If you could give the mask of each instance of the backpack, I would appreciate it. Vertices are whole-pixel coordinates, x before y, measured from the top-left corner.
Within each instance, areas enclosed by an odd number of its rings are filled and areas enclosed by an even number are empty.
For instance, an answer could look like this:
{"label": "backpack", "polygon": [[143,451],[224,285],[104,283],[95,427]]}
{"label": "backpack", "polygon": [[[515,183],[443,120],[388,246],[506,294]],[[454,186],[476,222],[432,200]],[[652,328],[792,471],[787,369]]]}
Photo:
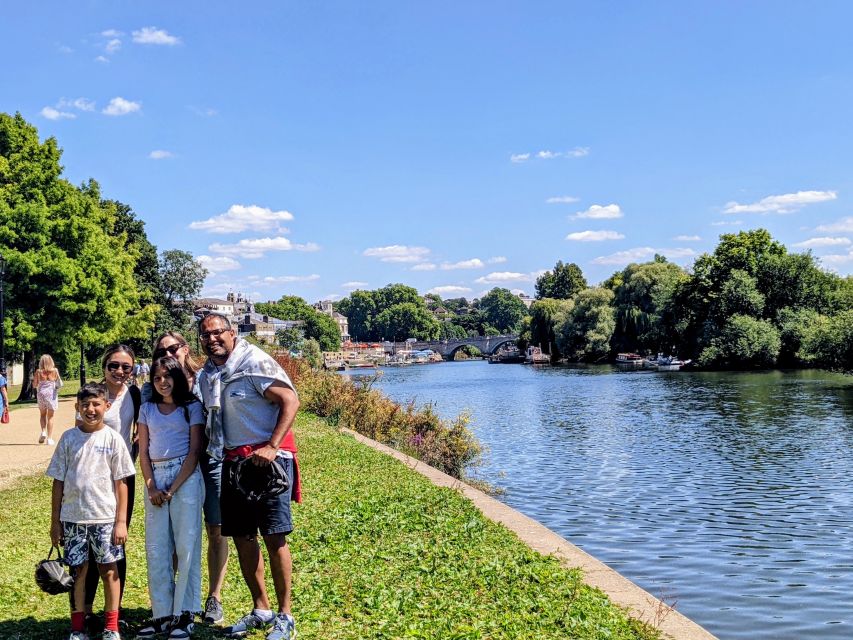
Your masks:
{"label": "backpack", "polygon": [[136,463],[139,451],[137,423],[142,402],[140,389],[134,385],[130,385],[128,388],[133,404],[134,413],[133,418],[132,441],[131,451],[130,451],[132,460]]}

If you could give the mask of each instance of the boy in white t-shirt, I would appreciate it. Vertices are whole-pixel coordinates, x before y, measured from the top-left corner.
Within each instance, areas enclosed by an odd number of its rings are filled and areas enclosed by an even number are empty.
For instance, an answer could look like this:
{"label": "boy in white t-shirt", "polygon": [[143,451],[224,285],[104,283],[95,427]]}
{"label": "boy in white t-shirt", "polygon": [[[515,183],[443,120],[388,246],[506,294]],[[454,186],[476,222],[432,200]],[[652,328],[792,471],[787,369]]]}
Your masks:
{"label": "boy in white t-shirt", "polygon": [[72,630],[68,640],[89,640],[84,628],[85,576],[90,569],[88,561],[91,546],[105,591],[105,628],[102,638],[106,640],[120,640],[118,621],[120,590],[116,561],[123,557],[123,545],[127,537],[127,486],[124,479],[134,475],[134,465],[120,434],[104,426],[104,414],[110,406],[106,389],[102,384],[88,383],[78,391],[76,407],[82,423],[62,434],[46,473],[53,479],[51,533],[52,544],[64,546],[64,555],[75,576],[71,616]]}

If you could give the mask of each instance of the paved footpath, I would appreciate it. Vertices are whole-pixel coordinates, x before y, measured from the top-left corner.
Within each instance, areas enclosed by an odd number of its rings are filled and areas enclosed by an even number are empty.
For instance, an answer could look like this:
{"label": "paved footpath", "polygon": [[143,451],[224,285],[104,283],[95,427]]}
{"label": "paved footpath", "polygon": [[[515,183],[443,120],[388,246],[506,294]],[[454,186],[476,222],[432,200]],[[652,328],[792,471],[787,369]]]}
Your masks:
{"label": "paved footpath", "polygon": [[[19,477],[45,471],[55,447],[37,443],[40,432],[39,413],[37,405],[28,405],[23,408],[16,409],[10,413],[10,423],[0,425],[0,489],[6,488]],[[60,399],[58,409],[54,416],[54,428],[53,439],[58,442],[60,436],[67,429],[74,426],[74,398]]]}

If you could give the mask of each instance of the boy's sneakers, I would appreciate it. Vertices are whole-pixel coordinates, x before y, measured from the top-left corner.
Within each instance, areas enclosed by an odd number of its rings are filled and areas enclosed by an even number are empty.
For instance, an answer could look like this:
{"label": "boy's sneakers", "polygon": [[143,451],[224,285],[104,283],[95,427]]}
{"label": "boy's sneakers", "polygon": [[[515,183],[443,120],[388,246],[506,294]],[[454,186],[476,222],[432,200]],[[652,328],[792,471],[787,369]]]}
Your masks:
{"label": "boy's sneakers", "polygon": [[103,640],[121,640],[120,632],[112,630],[105,630],[100,638]]}
{"label": "boy's sneakers", "polygon": [[211,595],[206,600],[203,618],[204,622],[208,624],[219,624],[224,618],[223,608],[220,601],[215,596]]}
{"label": "boy's sneakers", "polygon": [[244,637],[251,629],[258,628],[262,628],[270,625],[276,617],[270,612],[270,618],[260,617],[254,609],[253,611],[241,618],[232,625],[223,630],[227,637],[236,638]]}
{"label": "boy's sneakers", "polygon": [[152,638],[170,631],[172,627],[172,623],[174,619],[172,616],[165,617],[154,619],[145,624],[137,633],[137,638]]}
{"label": "boy's sneakers", "polygon": [[194,614],[185,610],[178,618],[176,618],[168,638],[173,639],[185,639],[190,638],[194,628]]}
{"label": "boy's sneakers", "polygon": [[72,631],[68,639],[69,640],[90,640],[90,636],[86,633],[82,631]]}
{"label": "boy's sneakers", "polygon": [[281,613],[276,616],[273,627],[267,636],[267,640],[294,640],[296,637],[295,621],[291,615]]}

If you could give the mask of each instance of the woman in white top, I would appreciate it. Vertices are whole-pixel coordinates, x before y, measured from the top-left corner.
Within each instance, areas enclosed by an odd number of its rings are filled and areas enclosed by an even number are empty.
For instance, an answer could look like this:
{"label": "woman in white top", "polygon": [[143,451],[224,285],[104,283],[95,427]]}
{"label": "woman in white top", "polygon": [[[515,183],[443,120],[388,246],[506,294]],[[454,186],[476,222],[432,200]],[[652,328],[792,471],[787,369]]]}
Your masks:
{"label": "woman in white top", "polygon": [[[140,464],[145,483],[146,550],[149,592],[152,604],[152,621],[138,632],[138,638],[151,637],[169,631],[169,638],[189,638],[193,630],[194,615],[201,612],[201,509],[204,493],[204,485],[198,463],[205,421],[202,406],[190,389],[182,365],[172,356],[157,358],[151,368],[151,401],[142,405],[138,422]],[[173,563],[173,554],[177,560],[177,568]]]}

